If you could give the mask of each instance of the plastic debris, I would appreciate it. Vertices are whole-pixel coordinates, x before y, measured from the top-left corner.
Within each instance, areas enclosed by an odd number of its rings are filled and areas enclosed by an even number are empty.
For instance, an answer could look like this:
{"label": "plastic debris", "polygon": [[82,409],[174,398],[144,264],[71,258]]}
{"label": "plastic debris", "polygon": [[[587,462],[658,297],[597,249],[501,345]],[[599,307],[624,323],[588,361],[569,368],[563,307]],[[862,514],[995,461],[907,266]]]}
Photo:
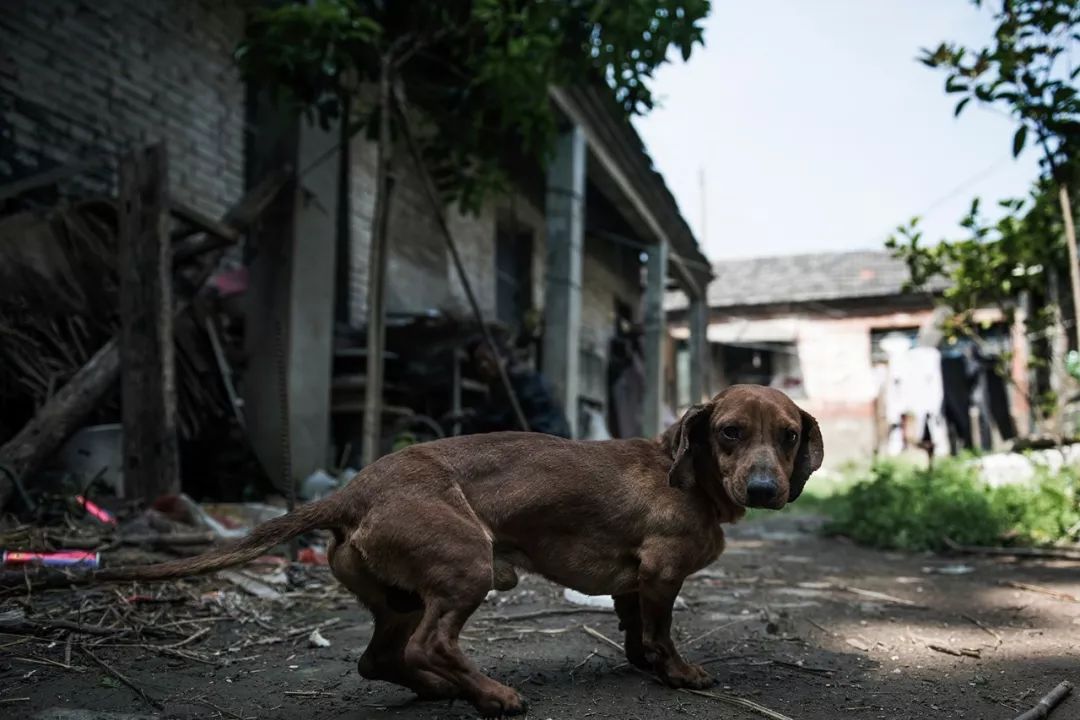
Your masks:
{"label": "plastic debris", "polygon": [[62,550],[64,551],[42,552],[4,551],[2,561],[4,566],[41,565],[52,567],[64,567],[77,566],[93,568],[98,568],[100,564],[100,553],[91,551],[75,550]]}
{"label": "plastic debris", "polygon": [[120,498],[124,498],[123,467],[123,433],[121,423],[83,427],[70,438],[59,451],[58,464],[67,472],[87,478],[97,476],[100,482],[110,488],[113,494]]}
{"label": "plastic debris", "polygon": [[309,646],[323,648],[331,646],[331,642],[322,636],[319,630],[315,628],[308,637]]}
{"label": "plastic debris", "polygon": [[583,594],[571,589],[567,588],[563,594],[565,600],[573,604],[589,607],[593,607],[603,609],[614,609],[614,602],[612,597],[608,595],[599,596],[587,595]]}
{"label": "plastic debris", "polygon": [[951,564],[940,566],[926,566],[922,568],[922,572],[926,574],[959,575],[968,574],[974,572],[976,568],[974,566],[963,564]]}
{"label": "plastic debris", "polygon": [[113,515],[88,499],[81,495],[77,495],[75,499],[79,505],[85,509],[87,513],[102,523],[112,525],[117,525],[117,520]]}
{"label": "plastic debris", "polygon": [[249,594],[262,599],[277,599],[281,598],[280,592],[266,583],[262,581],[237,571],[227,570],[219,573],[220,576],[237,586]]}
{"label": "plastic debris", "polygon": [[302,499],[309,500],[317,500],[331,494],[339,488],[339,479],[332,476],[327,473],[322,469],[318,469],[305,478],[300,487],[299,492]]}
{"label": "plastic debris", "polygon": [[185,494],[161,496],[153,503],[153,508],[172,520],[203,527],[224,539],[233,539],[245,536],[252,528],[261,523],[285,514],[284,508],[259,503],[222,503],[201,505]]}
{"label": "plastic debris", "polygon": [[[564,600],[573,604],[582,606],[600,609],[614,609],[614,599],[609,595],[587,595],[568,588],[565,588],[563,594]],[[689,604],[679,595],[672,606],[676,609],[687,609]]]}
{"label": "plastic debris", "polygon": [[328,565],[328,560],[325,552],[314,548],[303,548],[298,552],[297,557],[298,562],[311,565]]}

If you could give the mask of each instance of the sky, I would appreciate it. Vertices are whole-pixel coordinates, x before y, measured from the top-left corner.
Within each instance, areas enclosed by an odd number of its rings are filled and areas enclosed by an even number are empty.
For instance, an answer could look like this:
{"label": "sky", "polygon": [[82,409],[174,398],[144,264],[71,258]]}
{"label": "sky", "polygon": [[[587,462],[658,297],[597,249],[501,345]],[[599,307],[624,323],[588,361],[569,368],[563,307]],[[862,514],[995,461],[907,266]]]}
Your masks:
{"label": "sky", "polygon": [[878,249],[898,225],[919,214],[927,240],[963,236],[958,224],[977,194],[988,207],[1000,199],[1024,196],[1038,173],[1037,153],[1029,150],[1015,160],[1010,155],[1015,124],[1001,112],[969,105],[958,119],[953,116],[956,97],[943,93],[944,75],[915,61],[920,49],[950,40],[982,48],[992,35],[992,23],[987,10],[977,11],[968,0],[774,0],[765,2],[715,1],[705,29],[705,47],[696,49],[688,64],[678,60],[659,69],[653,87],[661,106],[634,122],[706,255],[713,259],[839,250]]}

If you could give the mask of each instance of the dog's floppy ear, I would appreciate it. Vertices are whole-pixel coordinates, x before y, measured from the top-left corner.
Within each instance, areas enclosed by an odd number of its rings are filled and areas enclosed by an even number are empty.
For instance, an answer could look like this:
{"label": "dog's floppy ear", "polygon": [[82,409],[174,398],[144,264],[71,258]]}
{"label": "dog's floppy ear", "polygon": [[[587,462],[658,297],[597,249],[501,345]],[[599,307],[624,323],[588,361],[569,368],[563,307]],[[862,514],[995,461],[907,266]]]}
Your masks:
{"label": "dog's floppy ear", "polygon": [[807,412],[800,410],[802,422],[801,440],[789,484],[788,503],[792,502],[798,498],[811,474],[820,468],[824,456],[822,436],[817,421]]}
{"label": "dog's floppy ear", "polygon": [[699,404],[690,407],[679,421],[665,432],[663,436],[664,445],[671,454],[673,462],[668,474],[670,486],[687,489],[694,484],[693,442],[702,442],[701,429],[707,426],[707,422],[712,408],[711,404]]}

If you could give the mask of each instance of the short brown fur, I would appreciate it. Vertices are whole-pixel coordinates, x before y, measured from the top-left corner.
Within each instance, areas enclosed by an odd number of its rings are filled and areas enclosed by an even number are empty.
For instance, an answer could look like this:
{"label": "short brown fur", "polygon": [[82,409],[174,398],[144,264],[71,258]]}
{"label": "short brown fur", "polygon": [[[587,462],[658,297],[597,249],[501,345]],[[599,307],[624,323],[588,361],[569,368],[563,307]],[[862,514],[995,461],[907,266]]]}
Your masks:
{"label": "short brown fur", "polygon": [[94,573],[90,580],[157,580],[213,571],[251,560],[275,544],[318,527],[333,532],[328,558],[334,575],[374,613],[374,634],[358,665],[362,676],[404,684],[424,698],[465,697],[485,716],[523,714],[526,705],[518,693],[482,674],[462,653],[457,643],[460,630],[491,588],[508,589],[517,584],[516,567],[587,594],[612,594],[630,662],[655,672],[672,687],[704,688],[713,682],[704,669],[683,661],[671,638],[672,608],[685,577],[713,562],[724,549],[723,523],[738,520],[750,504],[778,508],[797,497],[810,474],[820,466],[824,449],[817,423],[781,392],[760,386],[733,386],[706,404],[695,406],[659,438],[582,442],[533,433],[508,432],[456,437],[413,446],[378,460],[333,496],[262,525],[238,544],[194,558],[139,568],[122,568]]}

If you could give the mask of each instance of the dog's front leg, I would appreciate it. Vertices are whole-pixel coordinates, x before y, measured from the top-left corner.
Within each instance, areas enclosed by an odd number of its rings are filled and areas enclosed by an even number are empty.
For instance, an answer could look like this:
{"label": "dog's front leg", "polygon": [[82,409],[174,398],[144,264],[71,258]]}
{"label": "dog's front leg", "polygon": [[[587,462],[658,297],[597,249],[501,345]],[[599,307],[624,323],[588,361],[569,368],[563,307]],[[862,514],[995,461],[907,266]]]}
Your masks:
{"label": "dog's front leg", "polygon": [[654,671],[671,687],[701,689],[711,686],[715,680],[700,666],[688,663],[681,657],[671,637],[672,615],[673,607],[681,586],[681,580],[665,579],[658,574],[650,578],[647,573],[642,579],[639,595],[641,610],[641,621],[642,641],[646,656],[651,663]]}
{"label": "dog's front leg", "polygon": [[643,644],[642,625],[642,613],[639,595],[635,592],[617,595],[613,596],[615,610],[619,620],[619,629],[624,631],[624,647],[626,656],[630,663],[643,670],[653,670],[653,664],[647,655]]}

